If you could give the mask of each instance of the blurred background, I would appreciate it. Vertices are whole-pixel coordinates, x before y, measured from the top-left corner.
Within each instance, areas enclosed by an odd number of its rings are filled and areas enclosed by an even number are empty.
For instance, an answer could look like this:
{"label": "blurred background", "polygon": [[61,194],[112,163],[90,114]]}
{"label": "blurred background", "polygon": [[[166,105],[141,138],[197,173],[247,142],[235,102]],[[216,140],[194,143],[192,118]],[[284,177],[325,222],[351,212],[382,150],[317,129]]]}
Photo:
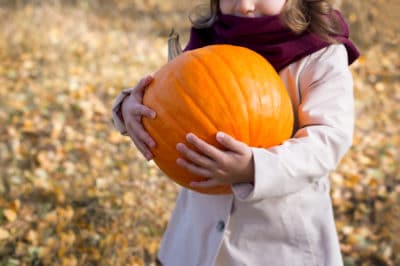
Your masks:
{"label": "blurred background", "polygon": [[[167,61],[167,37],[172,27],[180,33],[183,45],[187,42],[189,26],[188,13],[200,1],[158,0],[8,0],[0,0],[0,266],[23,265],[153,265],[159,243],[174,204],[178,187],[159,172],[154,164],[146,162],[127,137],[123,137],[112,128],[110,111],[113,100],[122,89],[133,86],[144,75],[155,71]],[[362,56],[351,68],[355,79],[356,123],[353,146],[336,171],[331,174],[333,202],[345,265],[400,265],[400,153],[400,88],[399,27],[400,0],[371,0],[357,1],[343,0],[334,2],[343,12],[351,26],[351,37],[361,50]]]}

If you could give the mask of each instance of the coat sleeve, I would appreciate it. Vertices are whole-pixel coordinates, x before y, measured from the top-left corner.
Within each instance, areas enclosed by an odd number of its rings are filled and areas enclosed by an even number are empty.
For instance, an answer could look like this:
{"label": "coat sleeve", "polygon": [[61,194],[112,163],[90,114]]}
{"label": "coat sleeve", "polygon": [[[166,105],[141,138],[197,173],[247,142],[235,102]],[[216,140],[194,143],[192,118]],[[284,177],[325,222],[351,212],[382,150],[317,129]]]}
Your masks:
{"label": "coat sleeve", "polygon": [[115,128],[118,131],[123,135],[127,135],[127,131],[124,123],[121,111],[121,105],[124,100],[127,96],[129,96],[133,89],[132,88],[128,88],[123,90],[122,90],[119,95],[115,98],[112,108],[112,121]]}
{"label": "coat sleeve", "polygon": [[332,45],[309,56],[299,76],[298,83],[301,96],[297,112],[299,126],[293,137],[282,144],[268,149],[258,148],[252,148],[253,153],[255,174],[254,179],[254,184],[240,184],[232,186],[235,196],[241,201],[255,201],[270,197],[279,197],[294,193],[304,188],[316,179],[326,176],[337,167],[339,162],[352,145],[354,122],[354,107],[353,84],[351,73],[348,66],[346,50],[343,45]]}

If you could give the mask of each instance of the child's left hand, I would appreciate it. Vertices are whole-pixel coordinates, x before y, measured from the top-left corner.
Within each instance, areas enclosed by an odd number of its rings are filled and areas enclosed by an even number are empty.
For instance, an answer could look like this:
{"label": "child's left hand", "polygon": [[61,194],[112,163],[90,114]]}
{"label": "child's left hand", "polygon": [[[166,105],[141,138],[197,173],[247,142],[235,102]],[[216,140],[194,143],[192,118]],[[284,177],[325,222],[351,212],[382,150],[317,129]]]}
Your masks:
{"label": "child's left hand", "polygon": [[254,181],[254,175],[253,156],[251,148],[247,145],[222,132],[218,132],[215,139],[227,150],[222,150],[215,147],[202,140],[192,133],[186,134],[186,140],[197,148],[199,152],[193,150],[183,143],[178,143],[176,147],[178,151],[182,154],[185,159],[181,158],[177,158],[177,164],[186,169],[192,173],[202,177],[208,178],[208,180],[200,182],[191,182],[190,186],[205,188],[223,184],[234,184]]}

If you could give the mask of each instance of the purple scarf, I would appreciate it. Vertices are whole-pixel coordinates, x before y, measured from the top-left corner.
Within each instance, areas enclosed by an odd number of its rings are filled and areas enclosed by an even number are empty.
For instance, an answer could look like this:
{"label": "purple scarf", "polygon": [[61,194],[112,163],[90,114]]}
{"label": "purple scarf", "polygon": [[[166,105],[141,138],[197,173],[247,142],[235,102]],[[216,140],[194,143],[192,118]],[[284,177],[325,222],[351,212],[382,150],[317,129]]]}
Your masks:
{"label": "purple scarf", "polygon": [[[248,48],[257,52],[267,59],[274,67],[278,71],[292,63],[331,44],[322,40],[312,33],[308,32],[297,34],[293,32],[287,27],[282,24],[278,15],[274,16],[266,16],[253,18],[219,14],[217,20],[212,27],[204,29],[191,28],[190,38],[185,50],[190,50],[213,44],[229,44],[241,46]],[[341,34],[333,37],[340,43],[344,44],[347,50],[349,65],[355,61],[359,56],[359,52],[355,46],[349,39],[349,28],[339,11],[335,11],[342,30]]]}

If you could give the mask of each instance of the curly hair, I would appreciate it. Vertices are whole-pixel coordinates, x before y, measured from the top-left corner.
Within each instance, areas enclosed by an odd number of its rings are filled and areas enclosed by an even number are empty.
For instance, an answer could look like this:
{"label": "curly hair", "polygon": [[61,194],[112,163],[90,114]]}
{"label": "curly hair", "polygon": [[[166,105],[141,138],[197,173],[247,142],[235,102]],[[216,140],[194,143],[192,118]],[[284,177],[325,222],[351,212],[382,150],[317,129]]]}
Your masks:
{"label": "curly hair", "polygon": [[[280,15],[281,22],[296,33],[300,34],[306,31],[312,32],[324,40],[331,43],[335,43],[336,41],[332,36],[340,33],[340,27],[332,6],[329,1],[323,0],[287,0]],[[194,28],[207,28],[212,26],[217,19],[219,8],[219,0],[210,0],[210,5],[205,9],[208,11],[204,14],[204,5],[200,5],[193,9],[189,16],[189,18]]]}

